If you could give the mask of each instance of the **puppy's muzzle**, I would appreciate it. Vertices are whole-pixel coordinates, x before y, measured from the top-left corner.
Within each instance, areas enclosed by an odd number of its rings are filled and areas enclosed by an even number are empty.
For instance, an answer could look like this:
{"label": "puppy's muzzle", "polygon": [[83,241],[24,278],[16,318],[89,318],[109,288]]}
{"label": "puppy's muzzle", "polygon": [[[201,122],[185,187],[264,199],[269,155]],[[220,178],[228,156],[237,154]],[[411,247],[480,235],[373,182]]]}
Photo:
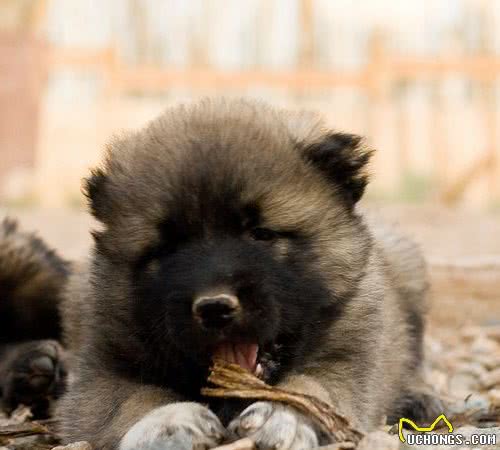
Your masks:
{"label": "puppy's muzzle", "polygon": [[200,323],[203,328],[210,329],[221,329],[226,327],[232,323],[236,318],[240,310],[240,304],[238,298],[233,295],[227,294],[221,294],[214,296],[205,296],[197,298],[193,303],[192,309],[194,318]]}

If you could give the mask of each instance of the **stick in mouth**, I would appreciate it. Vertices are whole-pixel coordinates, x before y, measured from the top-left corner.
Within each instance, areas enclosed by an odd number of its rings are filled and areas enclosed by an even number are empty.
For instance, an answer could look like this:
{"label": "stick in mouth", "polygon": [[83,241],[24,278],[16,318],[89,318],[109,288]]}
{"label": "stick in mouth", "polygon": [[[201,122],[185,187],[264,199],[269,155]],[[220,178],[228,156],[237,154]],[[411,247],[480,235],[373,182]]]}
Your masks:
{"label": "stick in mouth", "polygon": [[279,402],[295,408],[315,420],[319,427],[337,442],[348,442],[358,443],[364,435],[361,431],[356,429],[347,417],[343,415],[332,406],[312,396],[282,389],[267,384],[239,365],[217,359],[212,366],[208,381],[213,386],[202,388],[201,392],[203,396],[223,398],[235,398]]}

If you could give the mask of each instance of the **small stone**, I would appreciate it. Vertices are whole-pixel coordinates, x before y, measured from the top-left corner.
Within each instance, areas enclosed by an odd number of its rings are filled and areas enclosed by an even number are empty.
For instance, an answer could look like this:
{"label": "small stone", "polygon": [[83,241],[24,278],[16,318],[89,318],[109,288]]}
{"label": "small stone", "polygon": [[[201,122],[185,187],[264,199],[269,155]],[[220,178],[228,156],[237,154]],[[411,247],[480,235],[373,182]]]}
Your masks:
{"label": "small stone", "polygon": [[13,423],[22,423],[26,422],[33,417],[33,415],[30,408],[23,405],[19,405],[12,413],[10,419]]}
{"label": "small stone", "polygon": [[455,374],[449,379],[448,386],[448,391],[450,395],[457,397],[465,397],[471,393],[477,391],[479,387],[479,378],[471,373],[462,373],[460,372]]}
{"label": "small stone", "polygon": [[500,386],[500,368],[499,368],[492,371],[488,372],[483,376],[481,377],[480,382],[483,388],[488,389],[489,389],[496,386]]}
{"label": "small stone", "polygon": [[477,362],[482,365],[488,370],[492,370],[498,368],[500,368],[500,355],[490,354],[492,355],[471,355],[472,358]]}
{"label": "small stone", "polygon": [[426,351],[427,354],[431,354],[436,355],[442,354],[444,350],[443,347],[443,343],[429,335],[425,335],[424,338],[424,344]]}
{"label": "small stone", "polygon": [[400,442],[398,436],[390,435],[382,431],[375,431],[366,435],[360,442],[357,447],[357,450],[398,450]]}
{"label": "small stone", "polygon": [[500,351],[500,347],[499,343],[491,339],[486,337],[480,336],[473,341],[470,347],[469,351],[473,354],[492,354],[496,353]]}
{"label": "small stone", "polygon": [[487,370],[479,363],[475,361],[467,363],[462,362],[458,366],[456,372],[464,373],[473,375],[476,377],[480,377],[484,376],[487,372]]}
{"label": "small stone", "polygon": [[425,378],[439,394],[446,394],[448,391],[448,376],[443,372],[439,370],[433,369],[435,370],[430,370],[425,374]]}
{"label": "small stone", "polygon": [[467,341],[470,342],[478,338],[478,337],[482,337],[484,333],[481,327],[475,326],[466,326],[461,333],[462,337]]}
{"label": "small stone", "polygon": [[92,450],[92,449],[91,445],[87,442],[83,441],[80,442],[72,443],[65,446],[58,446],[51,449],[53,450]]}
{"label": "small stone", "polygon": [[484,333],[491,339],[496,340],[494,341],[500,342],[500,325],[498,321],[495,321],[495,323],[492,323],[482,328]]}
{"label": "small stone", "polygon": [[493,389],[488,392],[488,396],[492,405],[492,406],[499,407],[500,407],[500,389]]}
{"label": "small stone", "polygon": [[465,399],[447,404],[446,413],[452,415],[462,414],[467,411],[474,410],[488,410],[490,406],[490,401],[485,395],[477,393],[467,396]]}

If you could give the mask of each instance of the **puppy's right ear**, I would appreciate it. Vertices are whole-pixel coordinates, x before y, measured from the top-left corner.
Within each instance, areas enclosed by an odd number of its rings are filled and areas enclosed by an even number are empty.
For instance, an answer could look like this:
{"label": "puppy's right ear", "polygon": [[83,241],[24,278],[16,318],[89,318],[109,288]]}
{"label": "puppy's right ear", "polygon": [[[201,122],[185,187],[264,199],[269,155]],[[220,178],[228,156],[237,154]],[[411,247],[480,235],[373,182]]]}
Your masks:
{"label": "puppy's right ear", "polygon": [[107,212],[108,214],[106,203],[106,193],[108,185],[108,178],[104,171],[100,169],[93,169],[91,172],[91,176],[85,179],[83,185],[83,193],[87,198],[91,213],[97,219],[102,222],[106,222]]}

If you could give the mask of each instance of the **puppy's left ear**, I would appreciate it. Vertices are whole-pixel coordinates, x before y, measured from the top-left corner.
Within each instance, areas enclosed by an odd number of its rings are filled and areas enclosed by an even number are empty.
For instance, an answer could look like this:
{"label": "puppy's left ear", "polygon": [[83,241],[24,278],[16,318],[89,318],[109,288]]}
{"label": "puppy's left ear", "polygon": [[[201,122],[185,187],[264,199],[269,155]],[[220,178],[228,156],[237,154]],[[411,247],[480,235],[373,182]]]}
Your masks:
{"label": "puppy's left ear", "polygon": [[352,206],[361,199],[368,181],[368,174],[366,168],[368,162],[374,151],[365,146],[361,137],[356,135],[343,133],[330,132],[325,134],[312,144],[306,144],[303,149],[305,158],[311,162],[330,180],[338,186],[342,194],[349,204]]}

